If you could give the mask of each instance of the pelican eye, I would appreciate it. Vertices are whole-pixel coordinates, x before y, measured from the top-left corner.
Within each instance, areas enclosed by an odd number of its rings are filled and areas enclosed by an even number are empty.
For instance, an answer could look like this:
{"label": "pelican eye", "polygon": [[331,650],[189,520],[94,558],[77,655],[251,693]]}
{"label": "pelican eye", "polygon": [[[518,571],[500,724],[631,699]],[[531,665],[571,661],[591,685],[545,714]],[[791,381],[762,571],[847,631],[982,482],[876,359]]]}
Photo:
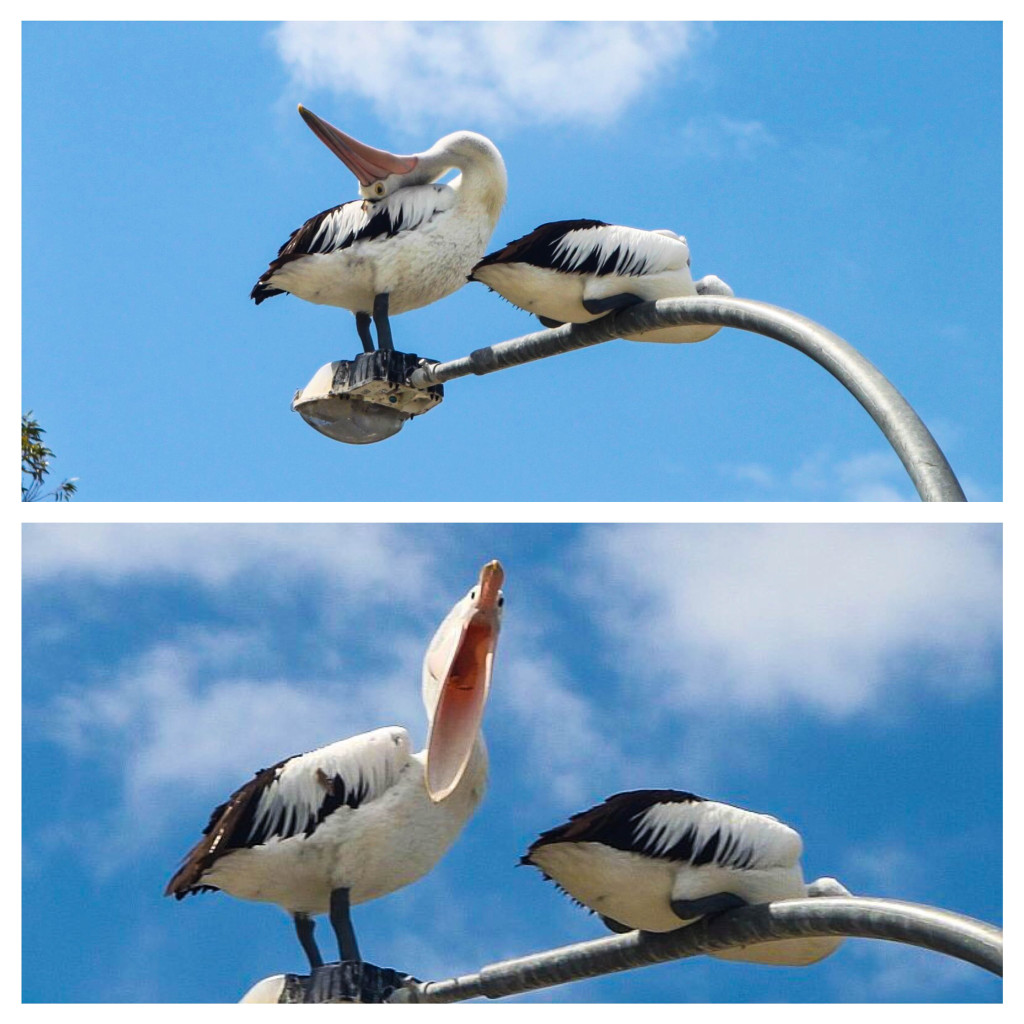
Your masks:
{"label": "pelican eye", "polygon": [[505,599],[503,595],[499,595],[497,602],[497,607],[503,607],[504,603],[505,603]]}
{"label": "pelican eye", "polygon": [[385,193],[385,187],[382,182],[377,182],[374,187],[374,194],[379,197],[382,197]]}
{"label": "pelican eye", "polygon": [[477,596],[477,592],[475,588],[470,592],[470,599],[472,600],[476,600]]}

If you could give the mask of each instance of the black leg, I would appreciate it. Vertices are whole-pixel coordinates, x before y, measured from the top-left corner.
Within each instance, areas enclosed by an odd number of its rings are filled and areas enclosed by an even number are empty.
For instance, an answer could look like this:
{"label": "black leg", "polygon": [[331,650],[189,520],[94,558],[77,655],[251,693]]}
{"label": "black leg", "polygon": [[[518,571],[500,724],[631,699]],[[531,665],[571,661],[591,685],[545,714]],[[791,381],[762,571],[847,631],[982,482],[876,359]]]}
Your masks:
{"label": "black leg", "polygon": [[629,293],[623,293],[599,299],[582,299],[582,304],[589,313],[596,315],[611,311],[624,309],[643,301],[639,296]]}
{"label": "black leg", "polygon": [[389,295],[387,292],[376,295],[374,301],[373,318],[377,333],[378,347],[381,351],[393,350],[392,334],[388,317]]}
{"label": "black leg", "polygon": [[323,962],[314,937],[315,922],[312,917],[304,913],[294,913],[293,918],[299,940],[306,954],[312,969],[322,966]]}
{"label": "black leg", "polygon": [[363,346],[364,352],[374,352],[374,347],[373,339],[370,331],[370,315],[363,312],[358,312],[355,314],[357,330]]}
{"label": "black leg", "polygon": [[341,961],[361,961],[361,957],[359,952],[350,917],[349,890],[345,888],[339,888],[332,891],[330,905],[330,920],[338,941],[340,957]]}
{"label": "black leg", "polygon": [[670,904],[674,913],[684,920],[688,920],[699,917],[716,915],[726,911],[748,905],[746,901],[732,893],[723,892],[694,900],[672,900]]}

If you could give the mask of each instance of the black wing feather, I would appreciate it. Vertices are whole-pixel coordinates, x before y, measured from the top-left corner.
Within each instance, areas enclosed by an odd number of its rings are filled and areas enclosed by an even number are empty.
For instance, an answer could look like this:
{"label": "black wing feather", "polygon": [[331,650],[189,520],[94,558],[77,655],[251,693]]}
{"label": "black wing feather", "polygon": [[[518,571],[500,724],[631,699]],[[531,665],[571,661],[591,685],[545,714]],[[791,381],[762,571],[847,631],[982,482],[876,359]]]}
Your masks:
{"label": "black wing feather", "polygon": [[292,758],[287,758],[256,773],[253,778],[213,811],[201,839],[184,858],[182,865],[167,885],[165,894],[181,899],[192,893],[215,890],[216,886],[198,883],[201,877],[217,859],[234,849],[245,848],[266,843],[270,838],[287,838],[300,834],[308,837],[329,815],[342,806],[358,808],[368,795],[369,784],[363,779],[350,787],[340,775],[329,777],[321,773],[319,781],[326,793],[316,810],[300,819],[297,806],[273,825],[265,820],[257,822],[260,799],[266,789],[275,782],[280,771]]}
{"label": "black wing feather", "polygon": [[308,220],[300,227],[292,232],[287,241],[279,247],[278,255],[270,264],[251,291],[250,296],[258,305],[267,298],[286,293],[283,289],[275,288],[267,283],[270,277],[289,262],[313,253],[327,253],[350,246],[362,233],[349,233],[338,238],[333,237],[336,233],[328,230],[331,222],[334,218],[343,216],[342,212],[345,207],[364,204],[360,199],[322,211]]}
{"label": "black wing feather", "polygon": [[696,866],[712,863],[742,869],[750,868],[756,860],[754,847],[748,843],[741,843],[741,837],[729,830],[717,829],[703,841],[698,840],[698,830],[692,826],[686,829],[670,847],[659,850],[651,835],[639,843],[636,833],[638,819],[654,805],[670,803],[709,803],[706,799],[687,792],[672,790],[641,790],[615,794],[601,804],[574,815],[565,823],[543,833],[531,845],[520,864],[532,864],[531,855],[541,845],[565,842],[594,842],[627,852],[634,852],[661,859],[686,862]]}
{"label": "black wing feather", "polygon": [[[509,243],[500,250],[486,256],[477,263],[470,275],[471,279],[478,268],[495,263],[525,263],[560,270],[569,270],[567,262],[556,254],[555,250],[564,235],[572,231],[610,226],[605,222],[587,219],[579,219],[551,222],[542,224],[528,234]],[[580,265],[573,268],[574,272],[599,272],[597,255],[593,253]]]}
{"label": "black wing feather", "polygon": [[[288,262],[313,254],[326,254],[347,248],[360,241],[393,236],[419,223],[413,214],[413,207],[404,202],[401,193],[396,193],[390,201],[355,200],[324,211],[311,218],[293,232],[251,291],[250,296],[257,305],[265,299],[285,292],[269,284],[269,279]],[[354,230],[357,206],[367,217],[366,222]],[[446,186],[433,186],[435,195],[441,197],[446,191]],[[347,219],[351,220],[349,226],[340,223]]]}
{"label": "black wing feather", "polygon": [[672,790],[640,790],[624,792],[612,795],[601,804],[571,816],[567,822],[544,832],[531,845],[522,862],[526,862],[530,854],[541,845],[563,842],[597,842],[619,850],[632,851],[636,849],[635,831],[636,819],[656,803],[680,803],[705,802],[703,798],[687,792]]}

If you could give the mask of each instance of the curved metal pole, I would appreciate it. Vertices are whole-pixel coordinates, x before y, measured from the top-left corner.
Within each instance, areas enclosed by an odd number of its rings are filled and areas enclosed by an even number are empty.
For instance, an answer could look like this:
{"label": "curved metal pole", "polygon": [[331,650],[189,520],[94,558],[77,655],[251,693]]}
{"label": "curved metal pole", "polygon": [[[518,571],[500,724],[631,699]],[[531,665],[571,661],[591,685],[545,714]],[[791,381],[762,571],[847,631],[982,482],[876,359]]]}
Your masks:
{"label": "curved metal pole", "polygon": [[586,324],[566,325],[481,348],[460,359],[425,365],[412,372],[409,383],[422,388],[471,374],[481,375],[560,353],[599,344],[625,333],[635,333],[659,327],[690,324],[717,324],[765,335],[803,352],[833,375],[860,403],[878,425],[902,461],[923,501],[967,501],[945,456],[913,408],[875,366],[839,336],[801,315],[763,302],[724,296],[693,296],[640,304],[614,315]]}
{"label": "curved metal pole", "polygon": [[391,1002],[454,1002],[480,997],[499,998],[596,976],[686,958],[748,944],[778,939],[839,935],[888,940],[926,948],[973,963],[997,975],[1002,975],[1002,931],[972,918],[928,906],[894,900],[859,897],[816,897],[741,908],[672,932],[657,934],[637,932],[571,945],[486,966],[476,973],[446,980],[411,984],[392,995]]}

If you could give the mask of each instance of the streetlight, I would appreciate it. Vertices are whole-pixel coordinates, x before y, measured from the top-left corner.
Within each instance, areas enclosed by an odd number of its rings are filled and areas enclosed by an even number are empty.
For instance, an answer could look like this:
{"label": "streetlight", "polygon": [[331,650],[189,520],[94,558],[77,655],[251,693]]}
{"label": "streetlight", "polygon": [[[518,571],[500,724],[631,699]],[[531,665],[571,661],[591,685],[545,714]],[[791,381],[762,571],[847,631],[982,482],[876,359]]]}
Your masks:
{"label": "streetlight", "polygon": [[305,387],[296,392],[292,406],[311,426],[332,439],[352,444],[368,444],[393,436],[414,416],[427,412],[443,400],[443,385],[414,386],[409,383],[409,375],[422,362],[417,355],[385,350],[358,354],[353,361],[336,361],[323,365]]}
{"label": "streetlight", "polygon": [[[535,360],[599,344],[626,333],[633,334],[662,327],[691,324],[730,326],[777,340],[804,353],[832,374],[866,409],[898,455],[924,501],[967,501],[945,456],[916,412],[881,372],[846,341],[820,325],[796,313],[766,303],[727,296],[700,295],[639,304],[587,324],[564,325],[475,350],[466,356],[439,364],[398,353],[409,371],[401,383],[412,389],[427,389],[467,375],[482,375]],[[326,395],[315,414],[335,424],[349,420],[353,407],[345,405],[345,394]],[[307,421],[334,438],[343,440],[344,424],[333,433],[307,416]],[[361,443],[384,439],[384,432],[378,437],[365,436]],[[370,404],[382,404],[374,396],[363,397]],[[292,407],[301,412],[298,395]],[[408,415],[390,433],[400,429]]]}
{"label": "streetlight", "polygon": [[898,900],[850,896],[826,896],[782,901],[739,908],[667,933],[633,932],[575,944],[488,965],[473,973],[445,980],[420,982],[392,970],[367,964],[329,965],[319,969],[325,976],[277,975],[260,981],[243,998],[242,1002],[326,1002],[351,1001],[352,987],[341,988],[347,995],[338,996],[339,987],[329,980],[346,968],[357,969],[364,982],[364,1001],[448,1003],[482,997],[496,999],[575,981],[766,941],[837,935],[889,941],[912,945],[969,962],[1001,977],[1003,957],[1002,931],[993,925],[943,909]]}

